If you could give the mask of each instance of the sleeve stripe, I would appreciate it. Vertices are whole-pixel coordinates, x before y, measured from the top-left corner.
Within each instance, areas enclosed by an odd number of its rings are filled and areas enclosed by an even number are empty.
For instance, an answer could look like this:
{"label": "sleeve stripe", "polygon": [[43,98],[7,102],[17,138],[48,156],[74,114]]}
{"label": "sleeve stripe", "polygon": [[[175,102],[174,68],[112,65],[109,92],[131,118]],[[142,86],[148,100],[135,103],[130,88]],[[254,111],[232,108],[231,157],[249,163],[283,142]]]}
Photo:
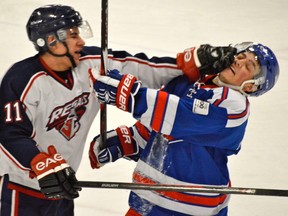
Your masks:
{"label": "sleeve stripe", "polygon": [[158,132],[161,131],[162,126],[165,115],[167,104],[168,99],[168,95],[166,92],[160,91],[157,94],[156,102],[154,108],[153,115],[151,121],[151,125],[154,130]]}
{"label": "sleeve stripe", "polygon": [[246,108],[242,113],[236,114],[232,114],[228,115],[228,119],[237,119],[242,118],[246,116],[249,110],[248,107],[249,109],[249,102],[246,98]]}
{"label": "sleeve stripe", "polygon": [[[176,64],[168,63],[160,63],[152,62],[138,58],[132,56],[122,57],[124,58],[116,57],[111,56],[113,55],[108,55],[108,57],[110,60],[122,62],[122,63],[127,61],[134,62],[145,65],[148,65],[155,68],[163,68],[178,69],[180,70]],[[98,56],[88,55],[84,57],[81,57],[80,61],[92,59],[100,59],[101,56]]]}
{"label": "sleeve stripe", "polygon": [[169,98],[168,102],[166,106],[165,117],[162,124],[163,124],[161,129],[161,133],[163,133],[167,135],[171,135],[171,133],[173,129],[176,118],[179,102],[180,98],[175,95],[171,94],[169,94]]}
{"label": "sleeve stripe", "polygon": [[48,75],[44,72],[40,72],[36,74],[30,79],[30,80],[22,94],[20,100],[22,101],[20,102],[26,103],[24,102],[29,91],[35,80],[39,77],[43,75]]}
{"label": "sleeve stripe", "polygon": [[137,131],[140,136],[146,141],[148,141],[148,140],[150,137],[150,133],[146,127],[138,121],[137,121],[135,125]]}
{"label": "sleeve stripe", "polygon": [[159,68],[165,68],[176,69],[180,69],[176,66],[178,65],[175,65],[167,63],[155,63],[143,60],[138,59],[138,58],[131,57],[127,57],[122,59],[118,58],[113,58],[114,61],[118,61],[123,62],[129,61],[138,63],[146,65],[149,65],[150,67]]}
{"label": "sleeve stripe", "polygon": [[228,87],[223,87],[223,90],[221,99],[217,99],[213,104],[215,106],[219,106],[223,100],[224,101],[226,98],[227,100],[229,89]]}
{"label": "sleeve stripe", "polygon": [[[228,119],[238,119],[243,117],[247,115],[248,112],[249,102],[250,101],[246,100],[246,108],[243,112],[236,114],[230,114],[228,115]],[[217,99],[213,104],[215,106],[219,106],[222,102],[228,98],[229,87],[228,89],[228,87],[224,87],[223,90],[222,94],[221,99]]]}

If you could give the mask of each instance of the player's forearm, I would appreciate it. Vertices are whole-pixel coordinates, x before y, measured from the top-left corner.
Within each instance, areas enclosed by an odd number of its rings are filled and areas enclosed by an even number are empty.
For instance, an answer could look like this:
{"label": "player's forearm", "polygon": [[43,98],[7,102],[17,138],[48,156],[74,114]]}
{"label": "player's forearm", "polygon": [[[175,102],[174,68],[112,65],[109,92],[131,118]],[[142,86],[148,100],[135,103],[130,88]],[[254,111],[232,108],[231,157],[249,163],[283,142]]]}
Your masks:
{"label": "player's forearm", "polygon": [[30,169],[30,163],[33,157],[39,153],[40,152],[36,145],[35,141],[30,138],[26,138],[10,139],[6,140],[2,138],[1,137],[0,143],[1,141],[1,149],[7,157],[8,161],[9,160],[20,169]]}
{"label": "player's forearm", "polygon": [[176,63],[176,59],[171,57],[155,57],[149,58],[145,53],[140,53],[133,55],[124,51],[111,51],[112,56],[113,56],[109,62],[109,68],[114,69],[118,69],[123,74],[131,74],[135,76],[139,80],[142,82],[143,86],[155,89],[158,89],[162,87],[162,85],[167,84],[171,80],[176,77],[183,74],[183,73],[179,68]]}

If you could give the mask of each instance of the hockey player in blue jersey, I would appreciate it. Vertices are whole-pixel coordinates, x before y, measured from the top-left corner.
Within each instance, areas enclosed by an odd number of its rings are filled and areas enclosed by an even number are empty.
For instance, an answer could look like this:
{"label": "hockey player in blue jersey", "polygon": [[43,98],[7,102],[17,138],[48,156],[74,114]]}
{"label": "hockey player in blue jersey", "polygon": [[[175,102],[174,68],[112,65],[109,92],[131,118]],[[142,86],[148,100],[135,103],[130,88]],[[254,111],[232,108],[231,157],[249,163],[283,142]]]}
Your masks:
{"label": "hockey player in blue jersey", "polygon": [[[6,73],[1,81],[0,92],[0,110],[0,162],[0,215],[34,216],[47,215],[68,216],[73,215],[74,204],[73,199],[78,197],[80,188],[75,187],[76,178],[74,173],[78,169],[89,129],[95,116],[99,110],[99,103],[91,93],[88,70],[90,68],[96,67],[100,68],[101,51],[100,47],[86,47],[83,38],[93,34],[87,22],[81,18],[80,13],[69,6],[61,5],[47,5],[34,10],[28,21],[26,26],[29,39],[34,45],[38,53],[35,55],[15,63]],[[166,84],[173,78],[184,73],[176,63],[176,58],[166,57],[155,57],[149,58],[143,53],[132,55],[124,51],[114,51],[109,49],[107,67],[120,70],[123,74],[132,73],[148,87],[157,89]],[[223,53],[229,52],[229,46]]]}
{"label": "hockey player in blue jersey", "polygon": [[[132,113],[134,117],[139,120],[133,127],[122,126],[107,133],[107,148],[99,149],[99,136],[95,137],[91,144],[89,154],[92,167],[98,168],[121,157],[129,157],[138,161],[133,174],[133,182],[138,183],[207,186],[223,186],[228,188],[231,184],[227,164],[229,156],[239,153],[249,115],[249,96],[260,96],[274,87],[279,75],[279,68],[277,60],[272,50],[261,44],[247,42],[235,45],[237,52],[234,59],[228,67],[224,65],[221,70],[221,62],[212,58],[217,55],[216,49],[208,45],[192,48],[178,54],[177,60],[178,66],[186,73],[174,79],[159,91],[147,88],[143,88],[134,76],[122,75],[116,70],[111,70],[108,76],[100,76],[98,70],[93,70],[95,94],[101,102],[115,105],[121,109]],[[125,216],[181,216],[196,215],[209,216],[213,215],[222,216],[228,216],[228,209],[229,195],[223,194],[136,190],[132,190],[129,199],[130,209]]]}

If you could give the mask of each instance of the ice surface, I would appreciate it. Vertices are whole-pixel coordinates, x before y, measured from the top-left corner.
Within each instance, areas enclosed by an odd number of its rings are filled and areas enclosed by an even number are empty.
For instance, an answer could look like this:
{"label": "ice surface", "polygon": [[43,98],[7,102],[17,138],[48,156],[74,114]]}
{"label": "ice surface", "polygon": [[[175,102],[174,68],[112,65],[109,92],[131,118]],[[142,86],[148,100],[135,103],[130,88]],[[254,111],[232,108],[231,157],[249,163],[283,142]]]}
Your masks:
{"label": "ice surface", "polygon": [[[149,0],[145,1],[135,0],[109,0],[109,47],[116,49],[123,49],[134,53],[142,51],[146,53],[151,57],[155,55],[162,56],[166,55],[173,56],[178,52],[192,46],[208,43],[215,45],[225,45],[245,41],[253,41],[260,42],[272,48],[278,57],[281,73],[277,86],[273,90],[262,97],[250,99],[252,106],[250,119],[245,138],[242,145],[242,149],[238,155],[230,157],[230,168],[232,183],[234,187],[247,187],[288,189],[288,153],[287,130],[288,92],[287,87],[288,53],[288,0],[269,1],[265,0],[220,0],[216,1],[208,0]],[[1,53],[0,76],[4,73],[12,63],[35,53],[33,46],[28,40],[24,29],[29,16],[36,7],[46,4],[59,3],[74,6],[91,25],[94,31],[94,39],[88,40],[87,44],[100,46],[101,1],[86,0],[82,1],[74,0],[51,1],[43,0],[0,0]],[[80,198],[76,199],[76,216],[123,216],[128,208],[127,199],[129,194],[129,190],[105,189],[90,189],[86,188],[80,193]],[[230,203],[229,216],[288,216],[288,198],[233,195]],[[87,142],[78,176],[78,180],[113,181],[130,182],[133,168],[135,163],[122,160],[106,166],[99,170],[91,170],[87,155],[89,143]],[[134,121],[129,114],[108,108],[108,128],[112,129],[122,124],[132,125]],[[91,128],[88,140],[99,133],[99,115]]]}

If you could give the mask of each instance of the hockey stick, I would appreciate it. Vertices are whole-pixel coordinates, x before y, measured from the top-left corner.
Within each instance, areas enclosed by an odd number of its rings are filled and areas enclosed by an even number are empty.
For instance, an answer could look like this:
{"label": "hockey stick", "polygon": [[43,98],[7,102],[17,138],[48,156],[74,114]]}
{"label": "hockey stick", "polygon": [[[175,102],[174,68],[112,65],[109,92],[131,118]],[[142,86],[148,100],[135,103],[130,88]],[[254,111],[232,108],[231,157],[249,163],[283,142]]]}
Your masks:
{"label": "hockey stick", "polygon": [[[101,52],[102,50],[101,57],[101,65],[100,72],[101,70],[101,75],[105,75],[107,70],[108,52],[108,0],[102,0],[101,7]],[[106,140],[107,138],[106,134],[107,128],[107,108],[106,104],[102,103],[100,105],[100,126],[101,144],[101,148],[104,148],[106,144]]]}
{"label": "hockey stick", "polygon": [[149,190],[168,191],[183,192],[206,193],[234,194],[243,195],[248,195],[269,196],[273,196],[288,197],[288,190],[274,189],[249,188],[235,187],[222,187],[200,186],[174,185],[158,184],[138,184],[134,183],[116,182],[111,182],[89,181],[79,181],[76,186],[92,188],[111,189],[120,189],[143,190]]}

